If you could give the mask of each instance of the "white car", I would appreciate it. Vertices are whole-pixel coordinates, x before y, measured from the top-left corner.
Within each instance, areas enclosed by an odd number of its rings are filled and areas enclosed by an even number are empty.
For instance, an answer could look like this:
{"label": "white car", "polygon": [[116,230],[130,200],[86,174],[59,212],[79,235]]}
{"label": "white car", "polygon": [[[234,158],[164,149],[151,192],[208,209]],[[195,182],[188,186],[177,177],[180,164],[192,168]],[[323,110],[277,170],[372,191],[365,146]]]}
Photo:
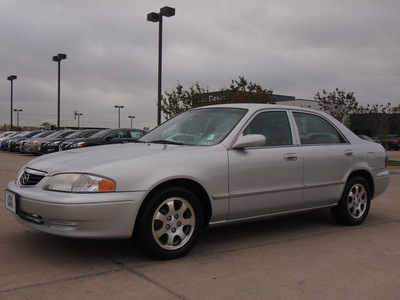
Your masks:
{"label": "white car", "polygon": [[6,192],[6,206],[22,224],[49,233],[63,236],[85,238],[135,238],[139,246],[148,254],[161,259],[169,259],[183,256],[192,249],[206,225],[249,220],[318,209],[329,208],[337,221],[349,225],[359,225],[367,218],[372,198],[382,193],[388,185],[387,154],[381,145],[362,140],[335,119],[321,112],[303,108],[264,104],[225,104],[192,109],[164,123],[134,143],[76,149],[33,159],[21,169],[16,179],[8,184]]}

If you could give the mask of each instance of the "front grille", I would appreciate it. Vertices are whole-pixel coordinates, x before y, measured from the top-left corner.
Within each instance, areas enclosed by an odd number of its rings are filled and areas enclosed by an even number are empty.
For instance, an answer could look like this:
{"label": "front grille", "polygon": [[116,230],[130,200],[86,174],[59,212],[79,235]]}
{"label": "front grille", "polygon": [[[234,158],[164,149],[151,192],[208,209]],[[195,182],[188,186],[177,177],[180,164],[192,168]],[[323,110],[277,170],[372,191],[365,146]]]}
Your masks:
{"label": "front grille", "polygon": [[18,180],[20,186],[23,187],[29,187],[34,186],[40,182],[46,175],[46,173],[39,171],[26,168]]}
{"label": "front grille", "polygon": [[40,215],[29,213],[21,211],[17,212],[17,214],[21,219],[34,224],[38,225],[42,225],[44,224],[43,219]]}

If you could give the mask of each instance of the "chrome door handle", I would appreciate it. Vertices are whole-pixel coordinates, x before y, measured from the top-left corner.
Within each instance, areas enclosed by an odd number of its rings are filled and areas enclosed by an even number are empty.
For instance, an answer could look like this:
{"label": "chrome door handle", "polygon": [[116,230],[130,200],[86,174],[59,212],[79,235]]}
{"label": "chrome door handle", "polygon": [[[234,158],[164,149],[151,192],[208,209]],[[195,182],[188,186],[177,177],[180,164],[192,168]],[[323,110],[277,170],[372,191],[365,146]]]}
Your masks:
{"label": "chrome door handle", "polygon": [[295,154],[285,154],[284,157],[285,160],[288,161],[296,161],[297,159],[297,155]]}
{"label": "chrome door handle", "polygon": [[344,153],[345,156],[354,156],[354,151],[352,150],[345,150]]}

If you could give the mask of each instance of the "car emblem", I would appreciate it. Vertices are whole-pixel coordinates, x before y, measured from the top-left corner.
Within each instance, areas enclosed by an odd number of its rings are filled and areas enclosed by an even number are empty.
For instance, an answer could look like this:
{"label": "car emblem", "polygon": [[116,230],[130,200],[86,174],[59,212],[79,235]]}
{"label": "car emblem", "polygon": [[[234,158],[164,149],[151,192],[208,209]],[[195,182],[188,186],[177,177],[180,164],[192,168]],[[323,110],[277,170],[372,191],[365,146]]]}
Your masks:
{"label": "car emblem", "polygon": [[29,174],[25,172],[22,174],[20,181],[21,179],[22,184],[26,185],[25,184],[29,181]]}

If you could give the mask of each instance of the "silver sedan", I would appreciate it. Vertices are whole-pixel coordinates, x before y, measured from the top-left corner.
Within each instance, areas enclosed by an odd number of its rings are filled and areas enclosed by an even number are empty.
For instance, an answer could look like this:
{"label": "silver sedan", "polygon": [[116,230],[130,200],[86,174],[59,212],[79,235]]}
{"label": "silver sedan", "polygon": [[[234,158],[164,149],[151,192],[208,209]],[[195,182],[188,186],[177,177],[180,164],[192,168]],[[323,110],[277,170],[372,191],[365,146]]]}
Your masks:
{"label": "silver sedan", "polygon": [[260,104],[225,104],[192,109],[164,123],[134,143],[79,149],[49,155],[32,160],[21,169],[16,179],[8,184],[6,192],[6,206],[22,224],[49,233],[63,236],[85,238],[135,238],[139,247],[146,253],[161,260],[182,257],[192,249],[205,226],[216,224],[249,220],[318,209],[329,208],[337,222],[348,225],[360,225],[367,217],[372,199],[383,192],[388,185],[387,156],[381,145],[361,139],[332,117],[317,111],[295,107]]}

